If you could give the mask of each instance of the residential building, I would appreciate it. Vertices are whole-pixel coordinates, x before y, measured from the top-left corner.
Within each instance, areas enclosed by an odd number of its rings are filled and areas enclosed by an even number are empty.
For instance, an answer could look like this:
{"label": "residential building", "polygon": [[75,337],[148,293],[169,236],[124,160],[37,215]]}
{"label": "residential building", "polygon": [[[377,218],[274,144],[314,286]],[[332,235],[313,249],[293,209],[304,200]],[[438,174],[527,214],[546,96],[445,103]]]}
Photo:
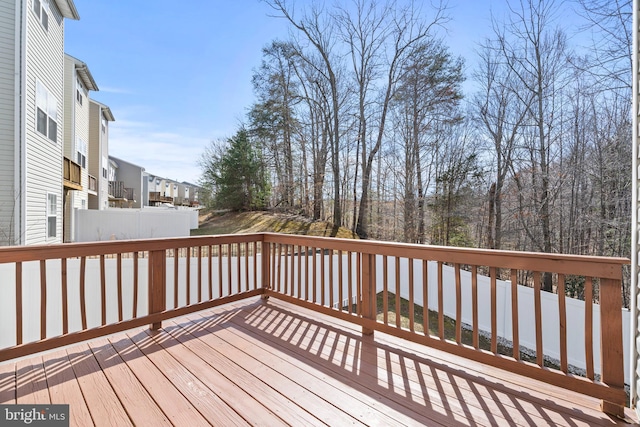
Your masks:
{"label": "residential building", "polygon": [[[116,121],[109,107],[91,98],[90,103],[89,130],[89,156],[88,161],[89,183],[89,195],[88,208],[93,209],[102,210],[108,208],[109,204],[109,170],[110,166],[109,155],[109,122]],[[92,182],[95,182],[95,191],[92,187]]]}
{"label": "residential building", "polygon": [[88,209],[89,189],[89,175],[88,171],[90,110],[89,91],[97,91],[98,87],[85,63],[65,53],[64,84],[64,157],[73,161],[80,167],[80,185],[76,187],[68,186],[64,188],[63,202],[64,234],[64,242],[70,242],[75,241],[74,234],[74,209]]}
{"label": "residential building", "polygon": [[64,61],[64,29],[65,19],[79,19],[73,0],[13,0],[0,3],[0,55],[2,59],[0,67],[0,179],[3,184],[0,188],[0,244],[38,244],[62,242],[63,168],[63,125]]}
{"label": "residential building", "polygon": [[146,176],[144,168],[113,156],[109,156],[113,170],[113,176],[110,177],[109,186],[110,187],[109,196],[110,205],[116,207],[123,207],[142,208],[142,201],[143,181]]}

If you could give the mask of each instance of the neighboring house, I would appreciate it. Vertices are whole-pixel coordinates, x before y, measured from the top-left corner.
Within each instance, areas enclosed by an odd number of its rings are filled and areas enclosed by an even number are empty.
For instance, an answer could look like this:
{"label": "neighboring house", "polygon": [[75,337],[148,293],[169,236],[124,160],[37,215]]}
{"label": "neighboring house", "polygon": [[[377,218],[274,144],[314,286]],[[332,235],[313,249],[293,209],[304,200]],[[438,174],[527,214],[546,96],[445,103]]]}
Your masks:
{"label": "neighboring house", "polygon": [[[64,188],[63,205],[63,211],[64,225],[63,229],[65,242],[74,242],[75,238],[74,209],[88,209],[89,189],[89,174],[88,170],[90,106],[89,91],[97,91],[98,87],[85,63],[65,53],[64,82],[64,152],[65,162],[70,164],[75,162],[75,168],[80,168],[80,185],[73,186],[69,185]],[[95,185],[91,192],[96,195]]]}
{"label": "neighboring house", "polygon": [[38,244],[62,242],[63,236],[63,183],[64,47],[64,19],[80,19],[72,0],[12,0],[0,2],[0,54],[2,58],[0,69],[0,182],[0,244]]}
{"label": "neighboring house", "polygon": [[[109,170],[110,164],[108,151],[109,129],[109,122],[115,121],[114,117],[109,107],[94,100],[90,100],[89,137],[89,156],[88,160],[89,180],[89,196],[88,209],[103,210],[109,208]],[[92,180],[95,180],[95,191],[92,187]]]}
{"label": "neighboring house", "polygon": [[142,208],[142,201],[143,181],[146,176],[144,168],[113,156],[109,156],[114,170],[114,177],[110,177],[109,188],[110,186],[109,197],[110,205],[116,207],[123,207]]}

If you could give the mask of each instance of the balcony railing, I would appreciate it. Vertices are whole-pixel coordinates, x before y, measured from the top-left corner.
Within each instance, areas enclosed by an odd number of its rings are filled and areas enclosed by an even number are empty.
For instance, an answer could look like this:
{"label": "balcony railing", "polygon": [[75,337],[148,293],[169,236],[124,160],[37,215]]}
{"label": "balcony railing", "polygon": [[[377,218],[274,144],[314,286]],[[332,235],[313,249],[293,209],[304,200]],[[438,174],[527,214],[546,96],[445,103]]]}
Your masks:
{"label": "balcony railing", "polygon": [[[467,249],[273,234],[255,234],[69,244],[65,245],[0,248],[0,274],[10,279],[3,281],[4,308],[0,313],[0,325],[5,328],[0,335],[0,361],[14,358],[148,324],[159,329],[163,320],[257,295],[276,298],[360,325],[365,335],[379,331],[601,399],[603,412],[622,415],[625,402],[623,362],[621,296],[622,266],[628,263],[627,259]],[[567,325],[568,312],[564,289],[568,280],[583,280],[585,292],[584,321]],[[586,377],[570,373],[567,342],[581,334]],[[555,368],[544,365],[549,343],[543,341],[543,327],[559,329],[559,365]],[[519,349],[532,333],[533,361],[524,361]],[[499,354],[498,337],[507,334],[513,347],[509,354]],[[407,320],[390,314],[402,312],[400,298],[390,299],[390,293],[406,298],[408,306]],[[490,336],[489,349],[479,344],[484,315],[487,321],[482,334]],[[547,277],[558,291],[557,296],[541,289]],[[600,331],[593,330],[595,309],[599,308]],[[556,298],[555,312],[543,304],[551,297]],[[471,328],[472,342],[465,343],[462,336]],[[524,322],[524,312],[534,313],[532,322]]]}
{"label": "balcony railing", "polygon": [[168,197],[163,195],[159,192],[149,192],[149,200],[150,204],[169,203],[173,203],[174,201],[173,197]]}
{"label": "balcony railing", "polygon": [[116,199],[120,199],[129,201],[133,201],[135,197],[133,188],[125,187],[123,181],[109,181],[108,191],[108,195]]}
{"label": "balcony railing", "polygon": [[92,175],[88,175],[88,190],[93,192],[97,192],[98,185],[97,184],[97,178]]}
{"label": "balcony railing", "polygon": [[82,190],[81,173],[81,166],[68,158],[64,156],[63,161],[63,186],[68,189],[77,190]]}

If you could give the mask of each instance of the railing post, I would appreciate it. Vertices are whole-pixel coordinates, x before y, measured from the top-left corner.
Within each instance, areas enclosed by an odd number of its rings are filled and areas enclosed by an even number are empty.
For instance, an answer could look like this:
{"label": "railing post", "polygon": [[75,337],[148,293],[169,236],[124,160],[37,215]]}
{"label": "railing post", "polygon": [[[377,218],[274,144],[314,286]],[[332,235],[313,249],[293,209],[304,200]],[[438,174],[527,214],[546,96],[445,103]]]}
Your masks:
{"label": "railing post", "polygon": [[[269,289],[271,288],[270,277],[270,243],[264,241],[264,237],[261,242],[262,262],[262,269],[261,282],[263,290]],[[264,294],[260,297],[263,299],[267,299],[269,296]]]}
{"label": "railing post", "polygon": [[[163,312],[166,308],[166,250],[149,251],[149,286],[148,290],[149,302],[149,314],[153,314]],[[157,330],[162,327],[162,322],[155,322],[151,324],[150,329]]]}
{"label": "railing post", "polygon": [[[601,381],[608,386],[615,389],[624,389],[624,381],[622,323],[621,280],[607,279],[600,279],[600,286],[601,360]],[[624,401],[616,402],[601,401],[601,408],[603,412],[620,417],[624,417]]]}
{"label": "railing post", "polygon": [[[362,289],[362,315],[364,319],[376,320],[376,314],[375,305],[376,297],[375,292],[376,288],[375,283],[375,275],[374,271],[375,265],[375,255],[372,254],[362,253],[362,281],[361,285]],[[363,335],[371,335],[375,332],[373,329],[363,326],[362,331]]]}

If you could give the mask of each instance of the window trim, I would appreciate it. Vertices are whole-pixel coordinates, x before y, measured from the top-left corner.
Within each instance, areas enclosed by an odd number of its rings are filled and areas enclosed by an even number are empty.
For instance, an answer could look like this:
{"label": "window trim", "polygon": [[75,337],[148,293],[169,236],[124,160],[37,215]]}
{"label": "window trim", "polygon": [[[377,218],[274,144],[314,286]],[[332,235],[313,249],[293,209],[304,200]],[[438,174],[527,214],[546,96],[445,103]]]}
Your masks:
{"label": "window trim", "polygon": [[[56,144],[58,143],[58,124],[57,120],[58,112],[58,100],[40,80],[36,79],[35,114],[35,131],[40,134],[52,142]],[[44,132],[41,128],[40,118],[43,118]],[[53,113],[56,117],[51,117]]]}
{"label": "window trim", "polygon": [[45,31],[48,32],[49,28],[49,23],[51,12],[49,2],[49,0],[32,0],[32,11],[36,16],[38,21]]}
{"label": "window trim", "polygon": [[[46,240],[54,239],[58,238],[57,230],[58,222],[58,216],[57,212],[58,206],[58,194],[49,192],[47,192],[46,207]],[[55,219],[55,226],[53,229],[53,236],[51,233],[51,228],[50,219]],[[54,211],[52,214],[52,209],[51,196],[53,196],[55,204],[53,205]]]}

